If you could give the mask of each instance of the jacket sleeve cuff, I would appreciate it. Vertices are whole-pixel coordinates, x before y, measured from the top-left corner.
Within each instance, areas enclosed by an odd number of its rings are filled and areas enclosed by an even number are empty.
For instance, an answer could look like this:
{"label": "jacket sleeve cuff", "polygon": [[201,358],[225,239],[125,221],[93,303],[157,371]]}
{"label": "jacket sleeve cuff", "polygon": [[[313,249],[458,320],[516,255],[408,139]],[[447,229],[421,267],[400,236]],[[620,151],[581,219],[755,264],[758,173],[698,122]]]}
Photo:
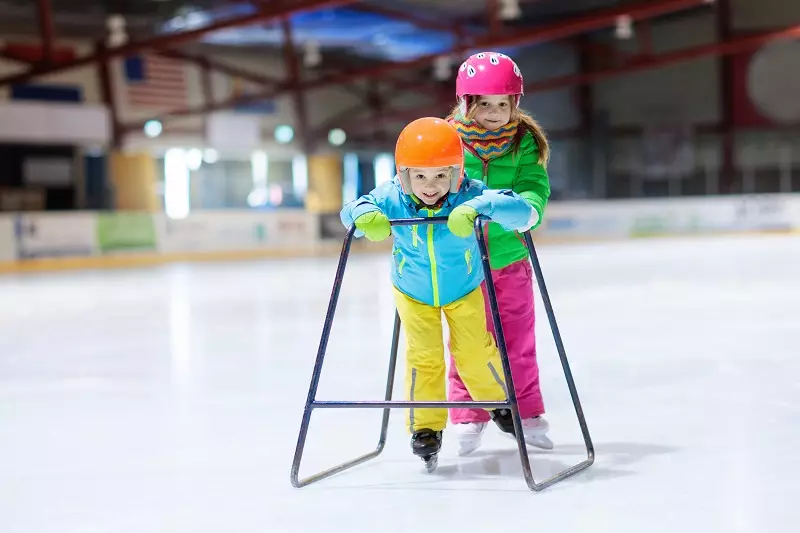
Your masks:
{"label": "jacket sleeve cuff", "polygon": [[380,210],[376,205],[372,203],[367,201],[363,201],[353,207],[351,215],[353,220],[354,221],[364,214],[374,211],[378,211]]}
{"label": "jacket sleeve cuff", "polygon": [[535,207],[531,205],[531,214],[530,218],[526,224],[521,227],[516,229],[516,231],[521,232],[528,231],[538,225],[540,218],[539,214]]}

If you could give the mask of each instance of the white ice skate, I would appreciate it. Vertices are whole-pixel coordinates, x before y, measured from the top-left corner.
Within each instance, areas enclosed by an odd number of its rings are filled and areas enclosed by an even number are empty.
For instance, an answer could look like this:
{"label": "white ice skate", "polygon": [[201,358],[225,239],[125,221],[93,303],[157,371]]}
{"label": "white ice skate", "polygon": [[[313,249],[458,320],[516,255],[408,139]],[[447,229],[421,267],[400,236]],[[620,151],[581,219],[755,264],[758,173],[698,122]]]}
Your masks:
{"label": "white ice skate", "polygon": [[539,448],[549,450],[553,449],[554,445],[546,434],[549,429],[549,423],[542,416],[522,420],[523,433],[526,443]]}
{"label": "white ice skate", "polygon": [[487,422],[475,422],[473,423],[462,423],[454,425],[455,430],[459,446],[458,451],[458,456],[466,456],[478,449],[481,443],[482,435],[486,428]]}

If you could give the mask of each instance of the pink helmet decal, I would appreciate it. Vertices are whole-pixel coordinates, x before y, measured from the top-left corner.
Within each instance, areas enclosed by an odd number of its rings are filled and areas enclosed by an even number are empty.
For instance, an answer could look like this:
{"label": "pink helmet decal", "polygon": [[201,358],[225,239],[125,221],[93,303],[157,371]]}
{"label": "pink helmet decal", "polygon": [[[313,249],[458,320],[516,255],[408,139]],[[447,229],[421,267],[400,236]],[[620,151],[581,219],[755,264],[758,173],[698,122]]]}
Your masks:
{"label": "pink helmet decal", "polygon": [[495,52],[479,52],[466,59],[459,68],[456,83],[456,91],[461,107],[462,114],[466,112],[467,96],[490,95],[517,95],[517,105],[521,96],[524,92],[524,81],[520,70],[514,61],[504,54]]}

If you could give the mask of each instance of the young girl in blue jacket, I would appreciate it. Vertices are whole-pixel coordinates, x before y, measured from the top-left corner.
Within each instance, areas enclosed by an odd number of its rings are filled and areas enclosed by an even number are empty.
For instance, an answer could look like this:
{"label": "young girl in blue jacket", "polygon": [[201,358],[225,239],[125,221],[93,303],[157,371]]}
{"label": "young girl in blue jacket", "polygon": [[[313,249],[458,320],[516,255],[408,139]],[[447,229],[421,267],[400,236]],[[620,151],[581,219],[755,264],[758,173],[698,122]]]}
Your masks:
{"label": "young girl in blue jacket", "polygon": [[[346,227],[356,224],[356,235],[378,242],[394,235],[392,281],[397,310],[404,327],[407,344],[405,385],[407,399],[413,401],[446,401],[446,370],[441,313],[445,315],[450,331],[450,346],[454,362],[472,398],[477,401],[501,401],[507,398],[499,352],[486,326],[483,295],[480,286],[484,278],[477,241],[473,230],[475,217],[484,215],[509,230],[526,231],[536,222],[536,212],[524,199],[509,190],[489,190],[481,181],[465,179],[463,171],[463,146],[457,131],[443,119],[421,118],[407,125],[399,136],[395,152],[397,171],[395,178],[345,206],[340,218]],[[408,411],[407,423],[413,453],[430,465],[441,447],[442,434],[447,422],[447,409],[413,408]],[[448,216],[447,225],[391,226],[390,219]],[[511,423],[509,410],[490,411],[490,416],[505,418],[497,422]]]}

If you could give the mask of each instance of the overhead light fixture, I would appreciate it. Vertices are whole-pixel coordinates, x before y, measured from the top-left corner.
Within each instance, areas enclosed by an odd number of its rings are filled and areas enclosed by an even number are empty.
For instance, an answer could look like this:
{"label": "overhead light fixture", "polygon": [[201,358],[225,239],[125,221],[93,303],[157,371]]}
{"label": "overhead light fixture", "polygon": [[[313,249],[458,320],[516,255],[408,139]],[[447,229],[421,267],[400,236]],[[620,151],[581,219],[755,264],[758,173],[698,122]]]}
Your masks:
{"label": "overhead light fixture", "polygon": [[446,81],[450,79],[451,75],[451,71],[452,61],[449,56],[440,56],[435,59],[434,63],[434,67],[433,76],[435,80],[440,81]]}
{"label": "overhead light fixture", "polygon": [[123,16],[115,14],[108,17],[106,21],[106,26],[109,33],[108,35],[107,42],[108,46],[113,47],[117,47],[125,45],[128,41],[128,37],[126,29],[126,23]]}
{"label": "overhead light fixture", "polygon": [[616,38],[624,40],[630,39],[633,35],[632,18],[628,15],[621,15],[616,18],[615,36]]}
{"label": "overhead light fixture", "polygon": [[303,62],[305,67],[312,68],[320,65],[322,61],[320,49],[318,42],[312,39],[305,42]]}
{"label": "overhead light fixture", "polygon": [[500,5],[498,15],[500,19],[505,20],[513,20],[521,18],[522,14],[519,4],[519,0],[500,0]]}

